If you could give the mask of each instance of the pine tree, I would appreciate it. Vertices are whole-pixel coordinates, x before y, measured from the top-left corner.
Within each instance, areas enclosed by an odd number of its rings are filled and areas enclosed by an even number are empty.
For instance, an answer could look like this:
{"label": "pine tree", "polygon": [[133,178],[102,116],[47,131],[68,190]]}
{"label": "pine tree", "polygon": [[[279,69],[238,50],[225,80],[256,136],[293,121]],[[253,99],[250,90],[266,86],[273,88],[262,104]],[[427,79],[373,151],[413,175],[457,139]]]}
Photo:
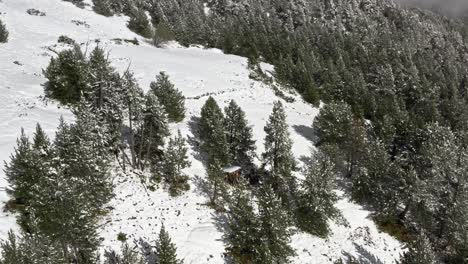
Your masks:
{"label": "pine tree", "polygon": [[232,258],[235,263],[247,264],[248,263],[254,263],[261,258],[259,253],[262,245],[259,220],[257,215],[254,210],[254,204],[247,190],[240,185],[235,191],[229,204],[229,209],[227,219],[227,232],[223,235],[226,247],[226,251]]}
{"label": "pine tree", "polygon": [[6,43],[8,40],[9,33],[4,23],[0,20],[0,43]]}
{"label": "pine tree", "polygon": [[53,169],[35,186],[39,191],[30,204],[30,212],[37,229],[36,233],[45,235],[58,244],[62,253],[70,262],[85,263],[93,263],[96,259],[96,250],[99,244],[97,232],[97,220],[101,214],[103,205],[109,201],[112,193],[112,187],[108,173],[109,162],[108,157],[108,150],[105,146],[100,129],[93,114],[82,107],[78,112],[76,123],[69,125],[61,121],[54,143],[57,157]]}
{"label": "pine tree", "polygon": [[161,45],[165,43],[176,39],[176,37],[171,28],[169,24],[164,21],[161,21],[161,22],[157,24],[155,30],[153,38],[153,43],[156,47],[160,47]]}
{"label": "pine tree", "polygon": [[139,86],[136,80],[131,72],[128,71],[124,73],[122,80],[122,91],[123,103],[126,114],[128,119],[129,137],[127,140],[130,149],[131,157],[130,163],[133,168],[137,168],[138,164],[138,155],[137,155],[135,138],[138,132],[138,130],[143,124],[143,110],[145,107],[145,102],[144,94],[142,90]]}
{"label": "pine tree", "polygon": [[157,241],[156,244],[155,248],[157,259],[157,263],[160,264],[183,264],[183,261],[179,260],[177,257],[177,249],[174,243],[172,243],[171,239],[168,232],[165,229],[164,223],[160,230],[159,236]]}
{"label": "pine tree", "polygon": [[169,134],[167,120],[167,116],[163,108],[160,104],[156,96],[150,92],[145,97],[145,107],[143,113],[143,121],[137,135],[137,145],[138,157],[141,169],[145,168],[148,162],[152,167],[162,160],[163,152],[162,148],[165,143],[165,139]]}
{"label": "pine tree", "polygon": [[124,98],[125,93],[120,76],[111,65],[103,49],[98,46],[91,52],[89,59],[89,83],[91,87],[89,94],[87,94],[86,99],[92,111],[96,113],[100,126],[104,128],[106,134],[108,134],[108,144],[116,154],[118,152],[118,148],[121,140],[124,115],[124,111],[123,107],[124,101],[128,98]]}
{"label": "pine tree", "polygon": [[156,78],[156,82],[152,82],[150,86],[151,91],[155,94],[160,102],[164,107],[168,115],[169,120],[173,122],[181,122],[185,117],[185,99],[181,92],[170,82],[169,77],[165,72],[161,72]]}
{"label": "pine tree", "polygon": [[201,148],[207,155],[207,161],[206,165],[207,169],[208,179],[211,189],[210,201],[211,205],[215,206],[218,200],[218,197],[223,193],[224,187],[224,176],[223,167],[229,164],[230,160],[229,153],[225,151],[228,147],[224,126],[224,117],[222,111],[214,99],[210,97],[202,108],[201,113],[201,117],[199,123],[199,133],[201,141]]}
{"label": "pine tree", "polygon": [[418,234],[416,241],[412,242],[407,252],[404,253],[401,257],[399,264],[438,264],[443,263],[439,260],[435,254],[431,244],[428,237],[424,234]]}
{"label": "pine tree", "polygon": [[76,104],[80,101],[82,94],[88,93],[90,88],[88,84],[88,65],[85,56],[77,44],[73,49],[61,51],[56,58],[52,58],[49,65],[43,73],[48,80],[44,87],[46,97],[57,100],[61,103],[67,105],[72,105]]}
{"label": "pine tree", "polygon": [[11,155],[9,164],[5,162],[5,172],[9,186],[9,191],[10,193],[18,204],[28,204],[30,200],[29,194],[32,186],[36,182],[34,167],[32,164],[33,161],[32,148],[29,138],[25,134],[23,128],[21,131],[21,136],[17,140],[17,146],[15,149],[14,154]]}
{"label": "pine tree", "polygon": [[273,111],[264,129],[266,133],[265,142],[265,152],[262,154],[264,165],[271,169],[266,182],[271,185],[276,192],[281,195],[282,201],[285,205],[291,208],[293,200],[292,198],[296,190],[296,186],[295,179],[291,172],[295,169],[296,163],[292,151],[292,141],[288,129],[288,125],[286,121],[286,115],[282,102],[278,101],[274,103]]}
{"label": "pine tree", "polygon": [[426,180],[420,185],[417,196],[425,213],[426,217],[430,217],[430,222],[424,219],[420,219],[422,222],[427,234],[431,234],[435,242],[434,247],[439,250],[447,245],[452,248],[454,252],[449,251],[444,253],[449,257],[453,259],[454,263],[464,260],[468,257],[468,223],[467,219],[468,213],[468,183],[467,179],[468,163],[468,155],[465,146],[456,135],[448,128],[436,124],[432,124],[427,127],[428,139],[423,145],[423,153],[427,160],[427,168],[425,174]]}
{"label": "pine tree", "polygon": [[245,112],[238,106],[233,99],[225,109],[225,124],[226,136],[229,147],[230,156],[232,157],[233,162],[242,165],[248,165],[252,164],[255,153],[256,148],[252,133],[252,128],[248,126],[248,123],[245,116]]}
{"label": "pine tree", "polygon": [[138,34],[146,38],[150,38],[152,37],[152,33],[151,26],[145,11],[143,8],[133,8],[129,15],[130,15],[130,19],[127,25],[129,29]]}
{"label": "pine tree", "polygon": [[23,234],[23,236],[17,236],[11,231],[9,231],[7,239],[1,242],[0,247],[0,264],[43,264],[41,263],[60,264],[67,263],[67,260],[61,251],[58,244],[52,241],[45,236],[39,235]]}
{"label": "pine tree", "polygon": [[103,264],[144,264],[144,260],[143,259],[139,254],[139,253],[133,251],[127,243],[124,243],[121,248],[121,254],[116,253],[115,251],[106,251],[104,255],[105,259]]}
{"label": "pine tree", "polygon": [[110,86],[114,84],[116,76],[115,75],[115,70],[110,64],[110,62],[106,56],[104,49],[98,46],[90,53],[88,64],[89,64],[88,74],[89,72],[89,79],[88,81],[92,89],[87,96],[87,100],[91,102],[93,106],[97,109],[102,109],[106,102],[106,98],[109,94]]}
{"label": "pine tree", "polygon": [[93,0],[93,10],[97,13],[107,17],[109,17],[113,15],[110,4],[108,0]]}
{"label": "pine tree", "polygon": [[302,183],[298,198],[297,219],[298,225],[302,230],[315,235],[323,237],[326,237],[329,231],[328,224],[328,220],[332,219],[338,214],[338,210],[335,208],[335,204],[338,199],[334,191],[334,180],[335,174],[334,165],[330,159],[321,152],[316,152],[307,162],[304,171],[305,179]]}
{"label": "pine tree", "polygon": [[260,232],[262,239],[262,245],[259,251],[261,256],[259,263],[276,263],[280,264],[285,263],[289,263],[289,258],[295,255],[293,248],[289,245],[291,238],[291,232],[289,228],[291,220],[287,211],[283,207],[281,201],[268,184],[264,184],[260,192],[258,204],[259,212]]}
{"label": "pine tree", "polygon": [[187,153],[188,149],[186,145],[186,141],[182,136],[179,129],[177,136],[170,139],[166,150],[164,155],[163,170],[163,175],[165,179],[169,186],[169,190],[171,194],[175,196],[179,195],[183,191],[188,190],[190,187],[188,183],[188,177],[184,174],[182,170],[188,167],[191,163],[188,159]]}
{"label": "pine tree", "polygon": [[221,161],[217,158],[213,158],[208,161],[207,167],[207,171],[208,181],[211,188],[210,201],[210,205],[216,206],[218,202],[218,198],[224,194],[225,186],[225,174],[223,170],[223,166]]}

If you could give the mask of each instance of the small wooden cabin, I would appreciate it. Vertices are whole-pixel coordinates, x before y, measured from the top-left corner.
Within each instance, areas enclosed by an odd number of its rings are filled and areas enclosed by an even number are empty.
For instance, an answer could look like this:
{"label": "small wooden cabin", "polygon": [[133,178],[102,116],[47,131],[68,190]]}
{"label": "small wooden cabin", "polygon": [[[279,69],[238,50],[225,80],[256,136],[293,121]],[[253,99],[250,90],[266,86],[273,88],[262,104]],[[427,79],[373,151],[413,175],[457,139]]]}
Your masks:
{"label": "small wooden cabin", "polygon": [[241,180],[242,174],[242,167],[238,166],[228,166],[223,168],[223,172],[225,173],[225,181],[232,185],[238,184]]}

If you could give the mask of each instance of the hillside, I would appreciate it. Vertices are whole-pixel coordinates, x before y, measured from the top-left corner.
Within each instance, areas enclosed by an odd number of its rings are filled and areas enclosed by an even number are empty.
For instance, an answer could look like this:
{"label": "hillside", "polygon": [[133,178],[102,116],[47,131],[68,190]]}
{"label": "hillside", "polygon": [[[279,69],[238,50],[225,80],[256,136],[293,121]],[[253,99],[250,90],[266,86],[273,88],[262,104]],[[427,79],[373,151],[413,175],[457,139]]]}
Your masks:
{"label": "hillside", "polygon": [[[58,36],[65,35],[76,40],[84,50],[91,50],[97,43],[109,52],[112,65],[122,72],[129,68],[134,72],[139,84],[146,90],[159,72],[166,71],[177,88],[181,90],[186,98],[187,115],[183,122],[170,126],[173,136],[179,128],[185,138],[193,139],[192,117],[199,117],[201,108],[209,96],[214,97],[223,108],[233,98],[243,108],[252,127],[258,155],[263,152],[264,126],[273,106],[273,101],[281,100],[267,84],[250,79],[247,58],[223,54],[221,50],[198,47],[183,47],[174,42],[163,48],[157,48],[149,44],[145,40],[127,29],[126,25],[127,17],[115,16],[108,18],[96,14],[88,7],[80,9],[67,2],[46,0],[3,0],[0,4],[0,16],[5,22],[10,32],[9,42],[0,46],[0,132],[0,160],[8,160],[22,127],[28,135],[32,133],[38,121],[52,138],[61,115],[68,120],[74,118],[68,110],[50,101],[46,103],[42,100],[44,79],[42,72],[55,52],[68,47],[57,43]],[[103,218],[99,233],[103,238],[102,249],[119,249],[120,243],[117,238],[119,231],[127,234],[130,240],[142,238],[152,242],[163,221],[178,248],[179,256],[187,263],[224,263],[223,256],[224,248],[221,231],[216,228],[216,212],[203,204],[208,201],[202,185],[207,173],[199,157],[197,147],[193,142],[189,151],[191,166],[185,170],[190,179],[191,190],[177,198],[172,198],[161,188],[155,191],[148,191],[134,173],[125,174],[117,168],[114,175],[115,195],[109,205],[114,209]],[[362,258],[363,263],[372,263],[372,254],[384,263],[394,263],[403,250],[403,245],[389,235],[378,231],[370,216],[370,212],[352,202],[343,190],[336,190],[340,198],[337,205],[344,218],[340,223],[331,223],[332,233],[328,239],[321,239],[298,231],[293,237],[292,244],[298,255],[293,259],[294,263],[330,263],[349,254]],[[313,147],[311,129],[312,123],[319,110],[307,103],[298,94],[291,94],[296,102],[290,103],[284,102],[295,158],[300,162],[302,156],[309,156]],[[14,214],[0,212],[0,234],[5,239],[8,229],[17,229]],[[0,174],[0,202],[5,203],[9,198],[4,191],[7,186],[2,170]],[[45,16],[29,15],[26,11],[32,7],[43,12]],[[116,39],[138,39],[140,44],[118,43]],[[265,71],[272,71],[273,67],[267,64],[261,64]],[[298,179],[303,176],[297,173]]]}

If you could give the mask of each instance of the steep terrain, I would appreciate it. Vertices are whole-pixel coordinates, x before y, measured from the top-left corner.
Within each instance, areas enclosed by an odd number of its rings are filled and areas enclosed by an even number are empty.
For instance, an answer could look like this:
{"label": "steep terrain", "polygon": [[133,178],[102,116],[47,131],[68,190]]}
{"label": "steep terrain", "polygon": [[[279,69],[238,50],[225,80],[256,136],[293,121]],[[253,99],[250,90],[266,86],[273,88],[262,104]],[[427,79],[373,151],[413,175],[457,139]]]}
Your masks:
{"label": "steep terrain", "polygon": [[[206,173],[198,154],[193,132],[192,118],[199,116],[201,108],[208,96],[213,96],[223,107],[233,98],[244,110],[252,126],[259,154],[263,151],[264,126],[273,106],[273,102],[280,99],[268,85],[250,79],[246,59],[238,56],[226,55],[218,50],[209,50],[199,47],[183,48],[175,43],[161,49],[152,46],[127,29],[125,17],[105,17],[97,15],[88,8],[80,9],[67,2],[48,0],[3,0],[0,4],[0,12],[10,31],[9,43],[0,45],[0,154],[0,160],[7,160],[14,147],[21,128],[30,134],[38,121],[52,137],[61,115],[71,119],[71,113],[52,102],[45,103],[42,99],[44,78],[41,71],[56,51],[66,47],[57,43],[58,36],[67,35],[89,50],[97,43],[109,51],[111,61],[120,72],[130,67],[143,88],[148,89],[150,83],[161,70],[167,72],[177,87],[186,97],[187,119],[171,128],[173,134],[179,129],[189,140],[192,165],[186,172],[191,177],[191,190],[178,198],[171,198],[164,190],[148,191],[135,174],[123,175],[120,171],[115,174],[115,197],[109,206],[113,208],[112,212],[103,219],[100,232],[103,238],[103,248],[118,248],[117,235],[121,232],[126,233],[130,240],[142,238],[149,241],[154,240],[161,224],[164,223],[179,249],[179,255],[187,263],[224,263],[222,233],[217,227],[216,213],[204,205],[207,199],[203,191],[203,181]],[[379,231],[369,216],[370,212],[351,202],[342,190],[337,190],[341,198],[337,205],[343,215],[343,220],[331,224],[332,234],[326,241],[303,233],[295,234],[292,242],[297,254],[293,263],[330,263],[349,254],[359,257],[366,263],[376,257],[385,263],[393,263],[403,250],[400,243],[388,235]],[[295,103],[285,103],[292,137],[294,144],[293,150],[297,159],[309,155],[313,147],[311,140],[311,125],[319,110],[304,102],[299,96],[293,95]],[[3,238],[8,230],[15,227],[15,216],[1,211],[0,216],[0,234]],[[0,172],[0,202],[5,202],[9,199],[5,192],[4,172]],[[34,7],[47,15],[43,16],[29,15],[26,11]],[[139,39],[140,45],[116,41],[116,39]],[[263,65],[264,71],[272,71],[271,65]]]}

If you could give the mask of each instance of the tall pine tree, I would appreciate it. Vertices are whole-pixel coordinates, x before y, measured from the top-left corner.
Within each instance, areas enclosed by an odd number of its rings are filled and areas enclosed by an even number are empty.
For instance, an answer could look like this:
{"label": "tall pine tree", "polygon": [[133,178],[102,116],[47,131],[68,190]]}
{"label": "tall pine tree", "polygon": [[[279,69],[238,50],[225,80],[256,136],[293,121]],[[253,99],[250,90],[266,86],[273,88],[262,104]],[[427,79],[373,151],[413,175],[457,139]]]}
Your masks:
{"label": "tall pine tree", "polygon": [[185,99],[181,92],[170,82],[169,77],[165,72],[161,72],[156,78],[156,82],[152,82],[150,85],[151,91],[156,95],[160,102],[164,107],[168,115],[168,119],[173,122],[181,122],[185,117]]}
{"label": "tall pine tree", "polygon": [[233,99],[225,109],[225,124],[226,136],[229,147],[230,156],[232,157],[233,162],[239,165],[247,166],[252,164],[255,153],[256,148],[252,133],[252,128],[248,126],[248,123],[245,116],[245,112],[240,108]]}
{"label": "tall pine tree", "polygon": [[155,248],[157,260],[156,260],[158,264],[183,264],[183,261],[179,260],[177,257],[177,249],[174,243],[172,243],[171,239],[168,232],[165,229],[164,223],[161,227],[158,239],[156,242],[156,244]]}
{"label": "tall pine tree", "polygon": [[285,205],[291,208],[293,201],[293,196],[296,190],[296,184],[295,179],[292,173],[295,168],[296,164],[292,151],[292,141],[288,129],[288,125],[286,119],[286,115],[282,102],[278,101],[274,103],[273,111],[264,129],[266,133],[265,142],[265,151],[262,156],[264,164],[270,171],[265,180],[268,184],[270,184],[277,193],[281,195],[281,199]]}

